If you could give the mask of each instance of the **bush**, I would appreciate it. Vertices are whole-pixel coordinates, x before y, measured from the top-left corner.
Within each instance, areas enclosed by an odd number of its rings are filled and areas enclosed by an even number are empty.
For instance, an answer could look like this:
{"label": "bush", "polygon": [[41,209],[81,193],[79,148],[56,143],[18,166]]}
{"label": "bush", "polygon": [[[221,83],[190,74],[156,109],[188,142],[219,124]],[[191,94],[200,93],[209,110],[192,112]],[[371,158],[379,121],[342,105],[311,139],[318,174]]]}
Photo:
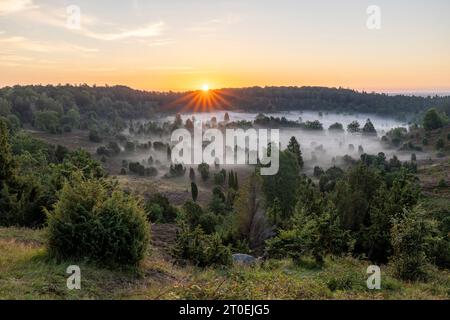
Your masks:
{"label": "bush", "polygon": [[221,172],[215,173],[214,174],[214,184],[216,185],[223,186],[225,182],[226,176],[226,171],[224,175],[223,171],[222,170]]}
{"label": "bush", "polygon": [[92,142],[98,143],[102,142],[102,140],[97,130],[90,130],[89,133],[89,140]]}
{"label": "bush", "polygon": [[112,141],[110,142],[109,142],[107,147],[110,151],[112,155],[116,155],[120,153],[121,151],[120,147],[119,146],[116,141]]}
{"label": "bush", "polygon": [[445,143],[443,139],[441,138],[440,137],[437,141],[435,146],[437,150],[443,149],[445,147]]}
{"label": "bush", "polygon": [[41,130],[49,132],[53,134],[61,133],[62,131],[60,125],[60,118],[58,113],[54,111],[40,111],[35,113],[35,127],[36,127]]}
{"label": "bush", "polygon": [[404,280],[423,280],[427,278],[427,271],[428,263],[427,254],[429,250],[429,245],[431,240],[436,233],[436,225],[434,220],[425,219],[425,213],[419,206],[409,211],[404,210],[403,215],[400,219],[395,219],[391,232],[392,245],[394,253],[391,262],[397,277]]}
{"label": "bush", "polygon": [[425,114],[423,120],[423,127],[428,131],[437,129],[441,128],[446,124],[448,120],[445,114],[441,114],[437,109],[433,108],[430,108]]}
{"label": "bush", "polygon": [[189,200],[184,203],[183,207],[183,217],[184,221],[190,229],[194,229],[198,226],[200,222],[200,218],[204,213],[202,207],[198,204],[192,201]]}
{"label": "bush", "polygon": [[185,175],[186,169],[182,164],[172,164],[170,165],[169,176],[172,177],[181,177]]}
{"label": "bush", "polygon": [[205,234],[201,227],[199,227],[191,231],[187,229],[179,233],[177,237],[177,241],[173,251],[174,256],[180,261],[188,261],[199,267],[216,266],[226,266],[231,265],[232,261],[231,251],[228,247],[224,246],[220,237],[217,233],[210,235]]}
{"label": "bush", "polygon": [[441,178],[438,184],[438,187],[442,188],[446,188],[447,186],[446,180],[442,178],[442,180]]}
{"label": "bush", "polygon": [[120,191],[114,190],[109,194],[108,189],[102,181],[94,179],[86,180],[79,174],[75,174],[71,182],[66,182],[52,211],[48,212],[48,248],[50,253],[58,258],[67,259],[81,259],[109,265],[137,265],[143,258],[147,249],[149,238],[149,229],[144,210],[138,201]]}
{"label": "bush", "polygon": [[98,148],[97,149],[96,151],[97,155],[106,156],[111,156],[110,150],[105,147],[106,146],[102,146]]}
{"label": "bush", "polygon": [[200,172],[202,179],[206,181],[209,177],[210,172],[209,169],[209,165],[206,163],[200,163],[202,164],[198,165],[198,171]]}
{"label": "bush", "polygon": [[333,131],[344,131],[343,125],[340,123],[337,122],[331,125],[330,126],[328,130]]}
{"label": "bush", "polygon": [[196,202],[198,197],[198,188],[195,182],[191,182],[191,193],[193,201]]}
{"label": "bush", "polygon": [[164,223],[170,223],[174,222],[178,214],[177,209],[170,204],[168,199],[163,194],[157,193],[152,196],[146,203],[145,208],[148,214],[149,220],[153,222]]}

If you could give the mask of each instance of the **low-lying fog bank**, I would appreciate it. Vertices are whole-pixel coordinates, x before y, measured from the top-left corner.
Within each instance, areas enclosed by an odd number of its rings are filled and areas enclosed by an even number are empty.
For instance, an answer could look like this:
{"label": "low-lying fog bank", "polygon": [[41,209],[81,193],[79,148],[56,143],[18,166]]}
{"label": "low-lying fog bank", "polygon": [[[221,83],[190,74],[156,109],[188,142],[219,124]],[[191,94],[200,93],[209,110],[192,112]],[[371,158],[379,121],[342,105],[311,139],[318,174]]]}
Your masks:
{"label": "low-lying fog bank", "polygon": [[[380,139],[390,130],[397,127],[408,128],[408,124],[392,119],[373,115],[355,114],[341,114],[321,112],[280,112],[282,113],[263,114],[268,117],[282,118],[299,123],[318,120],[323,126],[323,130],[305,130],[301,128],[280,127],[280,141],[282,149],[286,148],[291,137],[295,136],[300,145],[305,163],[305,169],[308,173],[316,165],[326,168],[339,164],[339,160],[346,155],[350,156],[354,159],[358,159],[362,153],[375,154],[383,151],[388,159],[395,155],[402,161],[410,160],[412,151],[399,151],[395,148],[391,148]],[[257,116],[255,113],[233,112],[220,111],[212,113],[180,114],[183,124],[189,119],[201,120],[203,124],[210,123],[213,117],[218,123],[223,122],[228,112],[229,122],[254,121]],[[169,164],[165,150],[156,151],[152,149],[143,151],[137,150],[128,160],[145,162],[151,155],[158,166],[166,168]],[[160,141],[164,143],[170,143],[170,137],[167,133],[159,134],[130,134],[128,129],[123,133],[130,136],[130,140],[142,143],[149,141]],[[358,121],[362,129],[367,119],[371,121],[378,135],[366,135],[359,133],[347,133],[347,126],[354,121]],[[162,125],[175,122],[175,115],[158,119],[157,124]],[[331,125],[336,123],[342,124],[344,131],[327,130]],[[418,159],[425,158],[426,153],[416,152]],[[144,123],[148,120],[143,120],[139,123]]]}

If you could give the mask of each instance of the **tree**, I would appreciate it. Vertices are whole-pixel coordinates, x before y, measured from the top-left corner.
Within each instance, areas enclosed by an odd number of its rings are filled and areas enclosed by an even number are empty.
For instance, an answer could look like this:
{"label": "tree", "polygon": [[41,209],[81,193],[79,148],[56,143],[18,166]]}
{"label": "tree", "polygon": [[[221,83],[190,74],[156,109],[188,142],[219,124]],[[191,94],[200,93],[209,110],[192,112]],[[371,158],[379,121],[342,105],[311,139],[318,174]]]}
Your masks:
{"label": "tree", "polygon": [[183,122],[180,114],[176,114],[174,122],[174,127],[179,128],[181,128],[183,124]]}
{"label": "tree", "polygon": [[210,172],[209,169],[209,165],[206,163],[202,163],[198,165],[198,170],[200,173],[203,180],[206,181],[209,177]]}
{"label": "tree", "polygon": [[234,181],[234,174],[232,170],[231,170],[228,175],[228,186],[230,189],[234,189],[235,186]]}
{"label": "tree", "polygon": [[447,119],[442,115],[439,113],[437,109],[433,108],[430,108],[425,114],[423,120],[423,127],[428,131],[438,129],[444,126],[445,123]]}
{"label": "tree", "polygon": [[102,142],[102,140],[100,136],[98,131],[95,129],[91,129],[89,132],[89,140],[92,142],[98,143]]}
{"label": "tree", "polygon": [[195,172],[193,168],[191,166],[189,173],[189,177],[191,181],[195,181]]}
{"label": "tree", "polygon": [[40,111],[35,114],[35,126],[39,129],[55,134],[55,133],[59,133],[61,132],[60,125],[60,115],[55,111]]}
{"label": "tree", "polygon": [[288,218],[291,214],[296,202],[296,193],[299,177],[299,171],[298,160],[292,152],[286,150],[279,152],[279,172],[275,175],[263,176],[263,190],[268,203],[273,203],[277,199],[279,200],[282,208],[282,211]]}
{"label": "tree", "polygon": [[313,173],[314,177],[319,178],[325,173],[323,169],[321,167],[317,166],[315,166],[313,170]]}
{"label": "tree", "polygon": [[299,200],[292,218],[287,228],[282,230],[279,235],[267,241],[267,251],[270,257],[281,258],[290,257],[297,263],[303,256],[308,255],[313,256],[318,264],[323,264],[325,254],[342,254],[347,252],[352,246],[352,242],[349,233],[341,228],[338,217],[331,202],[326,200],[320,195],[308,184],[304,184],[305,187],[310,188],[307,201]]}
{"label": "tree", "polygon": [[402,216],[395,220],[391,231],[392,235],[392,244],[394,254],[392,258],[392,263],[397,276],[402,279],[407,280],[414,280],[425,279],[427,275],[426,267],[429,262],[427,255],[429,249],[428,245],[431,238],[437,234],[436,225],[436,221],[427,219],[425,211],[420,206],[413,209],[404,211]]}
{"label": "tree", "polygon": [[356,133],[360,131],[360,126],[359,122],[355,120],[356,121],[351,122],[347,127],[347,131],[351,133]]}
{"label": "tree", "polygon": [[362,130],[363,134],[368,135],[377,135],[377,132],[375,128],[370,119],[367,119],[367,120]]}
{"label": "tree", "polygon": [[225,182],[226,176],[226,175],[224,176],[222,172],[216,172],[218,173],[214,173],[214,184],[216,185],[223,186]]}
{"label": "tree", "polygon": [[0,97],[0,117],[7,117],[11,112],[11,104],[7,99],[3,98]]}
{"label": "tree", "polygon": [[196,202],[198,197],[198,188],[195,182],[191,182],[191,193],[193,201]]}
{"label": "tree", "polygon": [[227,111],[224,116],[224,120],[225,122],[229,122],[230,121],[230,117]]}
{"label": "tree", "polygon": [[193,230],[199,225],[201,216],[205,213],[204,212],[202,208],[199,204],[189,200],[184,203],[182,208],[183,210],[184,215],[183,216],[184,220],[187,224],[190,230]]}
{"label": "tree", "polygon": [[269,208],[268,208],[267,212],[267,216],[270,223],[275,226],[279,226],[283,223],[282,218],[283,217],[282,210],[280,203],[280,202],[277,197]]}
{"label": "tree", "polygon": [[11,150],[11,146],[9,142],[9,135],[7,127],[4,121],[0,120],[0,190],[3,188],[2,184],[9,181],[13,178],[14,170],[15,165]]}
{"label": "tree", "polygon": [[61,125],[66,125],[70,127],[71,128],[78,128],[80,124],[80,115],[78,111],[76,109],[72,108],[61,118]]}
{"label": "tree", "polygon": [[328,130],[333,131],[344,131],[343,125],[340,123],[337,122],[331,125],[330,126]]}
{"label": "tree", "polygon": [[267,223],[264,210],[264,199],[261,193],[262,185],[262,181],[260,176],[256,174],[252,174],[245,182],[239,191],[234,204],[233,227],[233,231],[235,239],[247,242],[252,250],[261,247],[268,236]]}
{"label": "tree", "polygon": [[289,142],[288,146],[288,150],[294,154],[296,156],[299,168],[302,169],[304,164],[301,151],[300,146],[295,137],[293,136],[292,136]]}

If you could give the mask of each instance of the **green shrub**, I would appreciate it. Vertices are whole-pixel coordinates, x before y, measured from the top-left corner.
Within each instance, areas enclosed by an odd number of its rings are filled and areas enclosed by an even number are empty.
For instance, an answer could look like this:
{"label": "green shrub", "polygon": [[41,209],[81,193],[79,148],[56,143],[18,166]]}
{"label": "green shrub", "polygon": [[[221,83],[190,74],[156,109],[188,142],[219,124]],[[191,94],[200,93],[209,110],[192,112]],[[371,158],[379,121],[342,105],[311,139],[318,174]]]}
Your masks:
{"label": "green shrub", "polygon": [[173,252],[174,256],[180,261],[188,261],[195,265],[200,267],[215,266],[229,266],[232,262],[231,252],[228,247],[224,246],[220,237],[217,233],[210,235],[205,234],[201,227],[199,227],[191,231],[186,229],[179,233],[177,237],[177,241]]}
{"label": "green shrub", "polygon": [[409,210],[404,210],[402,217],[395,220],[391,231],[392,245],[394,253],[391,262],[394,268],[394,272],[397,277],[403,280],[423,280],[427,278],[428,259],[427,254],[430,250],[429,246],[433,238],[437,233],[435,220],[426,219],[424,210],[419,207]]}
{"label": "green shrub", "polygon": [[437,141],[435,146],[437,150],[443,149],[445,147],[445,143],[443,139],[441,138],[440,137]]}
{"label": "green shrub", "polygon": [[147,214],[149,220],[153,222],[164,223],[170,223],[174,222],[178,214],[178,212],[176,208],[170,204],[169,199],[162,194],[158,193],[151,196],[150,199],[146,202],[145,207]]}
{"label": "green shrub", "polygon": [[89,141],[93,142],[98,143],[102,142],[102,139],[98,131],[94,129],[93,129],[89,131]]}
{"label": "green shrub", "polygon": [[443,188],[447,187],[447,184],[445,179],[440,179],[439,184],[438,182],[438,187]]}
{"label": "green shrub", "polygon": [[211,212],[207,212],[200,217],[199,222],[199,226],[203,229],[206,234],[210,234],[214,233],[218,224],[219,220],[217,216],[213,213]]}
{"label": "green shrub", "polygon": [[50,253],[60,259],[79,259],[97,262],[108,265],[137,265],[143,258],[147,249],[149,238],[149,229],[144,210],[136,199],[116,190],[109,191],[104,182],[94,179],[83,179],[80,174],[75,174],[71,182],[66,182],[52,211],[48,212],[48,248]]}
{"label": "green shrub", "polygon": [[198,197],[198,188],[195,182],[191,182],[191,193],[193,201],[196,202]]}
{"label": "green shrub", "polygon": [[209,165],[206,163],[202,163],[198,165],[198,171],[200,172],[201,176],[204,181],[208,180],[210,172],[209,169]]}
{"label": "green shrub", "polygon": [[182,208],[183,210],[183,219],[184,221],[190,229],[195,229],[200,223],[200,219],[203,214],[204,216],[204,211],[200,205],[192,201],[188,200],[184,204]]}

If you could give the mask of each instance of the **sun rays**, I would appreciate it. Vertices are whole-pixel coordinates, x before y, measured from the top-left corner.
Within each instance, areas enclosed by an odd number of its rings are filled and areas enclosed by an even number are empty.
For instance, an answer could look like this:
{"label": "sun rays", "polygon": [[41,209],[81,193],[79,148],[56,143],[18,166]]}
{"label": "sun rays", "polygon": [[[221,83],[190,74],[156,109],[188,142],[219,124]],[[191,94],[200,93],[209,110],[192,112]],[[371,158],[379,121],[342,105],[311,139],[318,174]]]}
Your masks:
{"label": "sun rays", "polygon": [[229,90],[219,89],[211,89],[207,84],[203,85],[201,90],[194,91],[188,92],[181,97],[170,103],[163,108],[172,108],[177,109],[181,112],[193,113],[202,112],[213,112],[219,110],[229,110],[234,107],[230,101],[234,96],[227,91]]}

